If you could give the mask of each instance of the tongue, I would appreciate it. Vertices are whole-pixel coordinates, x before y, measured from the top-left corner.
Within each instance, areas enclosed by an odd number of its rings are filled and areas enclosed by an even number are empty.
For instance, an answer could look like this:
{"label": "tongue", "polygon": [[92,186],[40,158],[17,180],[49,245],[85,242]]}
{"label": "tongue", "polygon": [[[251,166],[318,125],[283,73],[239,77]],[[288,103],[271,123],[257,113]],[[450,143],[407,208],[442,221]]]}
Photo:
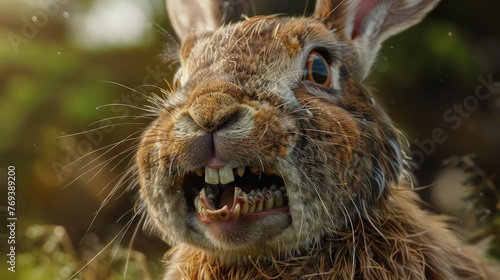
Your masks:
{"label": "tongue", "polygon": [[228,187],[222,191],[217,208],[220,209],[226,205],[227,205],[229,209],[231,209],[233,205],[234,199],[234,193],[235,187],[234,186]]}

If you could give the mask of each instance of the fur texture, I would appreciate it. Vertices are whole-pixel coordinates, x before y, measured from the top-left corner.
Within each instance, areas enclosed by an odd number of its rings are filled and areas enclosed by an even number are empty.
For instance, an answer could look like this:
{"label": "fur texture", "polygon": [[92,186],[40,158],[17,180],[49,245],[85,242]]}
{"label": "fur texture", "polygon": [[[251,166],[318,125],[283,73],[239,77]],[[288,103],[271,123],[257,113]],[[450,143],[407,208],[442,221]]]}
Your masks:
{"label": "fur texture", "polygon": [[[465,250],[454,236],[446,230],[442,218],[426,213],[418,207],[419,201],[410,189],[411,175],[400,133],[361,82],[368,72],[381,42],[389,36],[418,22],[438,2],[427,0],[380,1],[360,1],[319,1],[313,18],[266,16],[247,18],[237,23],[224,25],[222,3],[211,2],[206,11],[195,11],[169,0],[168,7],[179,36],[183,41],[180,53],[181,67],[177,76],[177,87],[155,102],[158,117],[143,134],[137,157],[140,181],[140,209],[144,212],[148,226],[173,247],[168,256],[166,279],[486,279],[480,259]],[[204,183],[196,186],[191,176],[214,162],[231,168],[246,167],[281,176],[287,195],[287,207],[281,210],[225,223],[205,220],[195,208],[190,191],[200,192]],[[316,52],[325,57],[331,72],[329,85],[320,85],[304,78],[304,66],[309,55]]]}

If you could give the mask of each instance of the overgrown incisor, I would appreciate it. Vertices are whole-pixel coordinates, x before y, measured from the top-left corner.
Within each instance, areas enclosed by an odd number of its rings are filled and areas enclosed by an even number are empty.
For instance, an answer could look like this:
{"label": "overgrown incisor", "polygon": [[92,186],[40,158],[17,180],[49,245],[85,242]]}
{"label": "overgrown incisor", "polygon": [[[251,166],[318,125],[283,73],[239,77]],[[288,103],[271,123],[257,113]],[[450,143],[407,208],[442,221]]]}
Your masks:
{"label": "overgrown incisor", "polygon": [[158,116],[143,133],[137,156],[140,184],[140,207],[148,226],[173,247],[168,255],[166,279],[487,279],[487,274],[479,257],[470,252],[446,229],[441,217],[429,214],[418,207],[419,200],[411,189],[412,183],[403,141],[389,119],[362,84],[371,67],[381,43],[388,37],[417,23],[437,4],[438,0],[347,0],[317,1],[314,15],[309,17],[260,16],[240,17],[244,1],[183,1],[167,0],[167,8],[174,28],[182,43],[180,54],[181,66],[176,75],[173,90],[164,92],[164,97],[154,100]]}

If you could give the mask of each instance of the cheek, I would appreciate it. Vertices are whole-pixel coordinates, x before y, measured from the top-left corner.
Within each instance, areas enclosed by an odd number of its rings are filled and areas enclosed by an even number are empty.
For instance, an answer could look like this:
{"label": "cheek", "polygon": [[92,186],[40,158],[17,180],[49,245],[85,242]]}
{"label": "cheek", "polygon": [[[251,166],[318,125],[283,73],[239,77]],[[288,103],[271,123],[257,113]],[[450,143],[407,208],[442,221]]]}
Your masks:
{"label": "cheek", "polygon": [[158,160],[160,148],[161,147],[158,142],[158,138],[160,137],[159,120],[156,120],[146,129],[142,135],[138,148],[136,160],[139,170],[141,177],[145,177],[151,169],[155,167]]}
{"label": "cheek", "polygon": [[274,108],[268,108],[264,109],[261,109],[254,114],[255,129],[250,138],[255,139],[255,147],[258,147],[262,153],[267,154],[273,157],[279,157],[284,158],[291,152],[298,137],[298,126],[297,121],[289,116],[277,114],[276,109]]}
{"label": "cheek", "polygon": [[[355,121],[349,113],[342,109],[326,101],[318,100],[307,104],[314,116],[311,121],[310,130],[307,134],[320,146],[324,149],[332,164],[336,162],[346,165],[352,161],[353,155],[358,149],[358,144],[360,136],[360,132]],[[322,108],[320,109],[312,109],[314,108]]]}
{"label": "cheek", "polygon": [[[176,134],[190,133],[185,128],[174,125],[179,122],[180,114],[167,113],[161,116],[149,126],[143,135],[138,150],[138,155],[137,159],[140,170],[149,170],[152,168],[157,168],[164,163],[173,160],[173,155],[178,154],[180,150],[184,149],[185,143],[177,140]],[[165,116],[169,114],[169,118]]]}

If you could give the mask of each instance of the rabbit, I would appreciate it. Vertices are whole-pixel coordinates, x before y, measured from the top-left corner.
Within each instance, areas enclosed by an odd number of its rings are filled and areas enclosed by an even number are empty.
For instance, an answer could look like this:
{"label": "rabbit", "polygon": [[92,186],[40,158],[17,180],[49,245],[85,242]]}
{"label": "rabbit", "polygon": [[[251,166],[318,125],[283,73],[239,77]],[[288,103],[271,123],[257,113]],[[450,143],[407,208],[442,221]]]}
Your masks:
{"label": "rabbit", "polygon": [[154,99],[155,118],[142,134],[136,157],[139,180],[139,211],[145,216],[145,225],[172,247],[166,255],[166,279],[492,279],[482,259],[447,229],[446,218],[421,210],[421,202],[412,188],[411,161],[402,135],[362,83],[369,73],[383,40],[417,23],[438,4],[439,0],[317,0],[313,16],[291,17],[276,15],[246,17],[241,15],[248,1],[185,1],[167,0],[167,8],[174,30],[182,43],[179,52],[180,65],[171,89],[163,90],[164,96]]}

